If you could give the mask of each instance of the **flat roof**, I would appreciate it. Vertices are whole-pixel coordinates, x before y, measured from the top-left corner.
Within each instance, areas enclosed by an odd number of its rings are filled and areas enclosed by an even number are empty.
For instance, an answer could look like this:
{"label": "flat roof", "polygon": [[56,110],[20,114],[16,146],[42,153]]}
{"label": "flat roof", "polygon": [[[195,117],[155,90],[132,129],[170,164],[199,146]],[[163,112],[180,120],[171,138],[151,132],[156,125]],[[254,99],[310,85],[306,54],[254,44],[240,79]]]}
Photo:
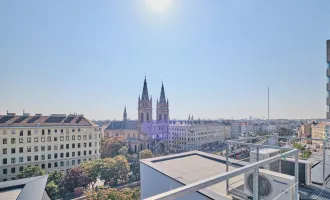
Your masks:
{"label": "flat roof", "polygon": [[[278,152],[280,152],[280,149],[265,148],[259,150],[259,154],[268,154]],[[256,153],[256,150],[254,150],[250,152]]]}
{"label": "flat roof", "polygon": [[[185,185],[218,175],[226,172],[226,158],[224,157],[206,153],[197,151],[190,151],[190,152],[155,158],[141,160],[141,162],[149,166],[167,176]],[[224,181],[219,183],[203,189],[199,191],[201,193],[213,199],[232,199],[232,197],[226,195],[226,181]],[[239,175],[230,179],[230,187],[233,188],[237,187],[243,184],[244,180],[244,174]],[[229,159],[229,171],[236,169],[249,163],[232,159]]]}
{"label": "flat roof", "polygon": [[17,189],[12,189],[5,191],[0,192],[0,199],[11,200],[16,200],[20,193],[21,193],[22,189],[23,188],[15,188]]}

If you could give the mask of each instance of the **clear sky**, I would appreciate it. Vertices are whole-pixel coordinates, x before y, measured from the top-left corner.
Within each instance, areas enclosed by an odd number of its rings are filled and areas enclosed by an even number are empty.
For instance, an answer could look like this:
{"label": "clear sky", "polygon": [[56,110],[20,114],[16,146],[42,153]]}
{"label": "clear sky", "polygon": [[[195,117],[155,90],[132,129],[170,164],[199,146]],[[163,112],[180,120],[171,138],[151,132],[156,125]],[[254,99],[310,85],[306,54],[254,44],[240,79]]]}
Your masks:
{"label": "clear sky", "polygon": [[267,87],[270,86],[270,118],[324,118],[326,110],[326,79],[325,44],[330,35],[330,0],[275,0],[271,1],[249,0],[232,1],[212,0],[172,0],[169,6],[160,12],[147,5],[145,0],[103,0],[93,1],[87,0],[27,1],[1,0],[0,5],[0,114],[5,114],[7,110],[21,114],[23,109],[31,113],[81,113],[91,119],[121,119],[126,104],[129,118],[137,118],[137,99],[142,92],[143,80],[146,73],[149,92],[153,97],[154,113],[156,101],[160,94],[161,82],[164,81],[165,91],[170,103],[170,118],[187,118],[189,114],[194,114],[195,118],[224,118],[267,117]]}

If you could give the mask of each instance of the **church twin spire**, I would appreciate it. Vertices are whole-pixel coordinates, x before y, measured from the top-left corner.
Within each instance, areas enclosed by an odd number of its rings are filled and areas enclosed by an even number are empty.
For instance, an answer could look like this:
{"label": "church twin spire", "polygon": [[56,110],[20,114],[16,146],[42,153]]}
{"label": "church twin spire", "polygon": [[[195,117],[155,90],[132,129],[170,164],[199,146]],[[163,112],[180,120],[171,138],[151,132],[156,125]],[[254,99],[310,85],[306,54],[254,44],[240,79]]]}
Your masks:
{"label": "church twin spire", "polygon": [[147,85],[146,76],[145,76],[143,88],[142,95],[142,99],[140,100],[149,100],[148,91]]}

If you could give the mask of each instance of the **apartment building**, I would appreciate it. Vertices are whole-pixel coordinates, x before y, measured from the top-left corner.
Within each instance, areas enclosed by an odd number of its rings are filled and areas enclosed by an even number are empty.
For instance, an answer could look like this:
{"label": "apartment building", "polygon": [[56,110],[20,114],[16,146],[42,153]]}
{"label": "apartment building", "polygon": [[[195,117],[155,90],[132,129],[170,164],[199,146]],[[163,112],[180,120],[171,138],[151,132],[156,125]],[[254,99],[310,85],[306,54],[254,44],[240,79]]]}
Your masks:
{"label": "apartment building", "polygon": [[169,121],[169,144],[170,150],[179,151],[185,151],[202,149],[205,145],[214,144],[225,141],[226,139],[231,138],[231,125],[228,123],[224,123],[215,121],[207,120],[190,120],[186,121]]}
{"label": "apartment building", "polygon": [[101,133],[99,127],[87,119],[82,115],[71,115],[53,114],[49,116],[43,116],[39,113],[34,116],[25,113],[19,117],[13,113],[7,113],[7,115],[1,116],[0,121],[0,181],[14,180],[18,173],[28,166],[39,166],[48,173],[57,170],[61,171],[65,173],[72,168],[76,167],[84,161],[94,160],[100,158],[100,143]]}
{"label": "apartment building", "polygon": [[[324,139],[325,138],[330,137],[330,123],[320,123],[313,126],[312,127],[312,138],[320,139]],[[312,144],[316,144],[318,146],[322,147],[323,145],[323,141],[312,141]]]}

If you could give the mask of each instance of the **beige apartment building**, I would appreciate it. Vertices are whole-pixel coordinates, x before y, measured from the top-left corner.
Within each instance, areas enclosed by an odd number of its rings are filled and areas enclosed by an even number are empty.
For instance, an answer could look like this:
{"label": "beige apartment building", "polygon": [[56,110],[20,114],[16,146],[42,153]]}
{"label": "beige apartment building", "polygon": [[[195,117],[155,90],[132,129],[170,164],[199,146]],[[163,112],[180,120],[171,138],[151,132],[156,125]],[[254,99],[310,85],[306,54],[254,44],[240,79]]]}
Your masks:
{"label": "beige apartment building", "polygon": [[[313,126],[312,127],[312,138],[323,139],[330,136],[329,134],[330,128],[330,123],[320,123]],[[316,146],[322,147],[323,145],[323,141],[312,141],[312,143],[318,145]]]}
{"label": "beige apartment building", "polygon": [[82,115],[69,115],[53,114],[49,116],[43,116],[39,113],[34,116],[25,113],[19,117],[13,113],[6,113],[8,114],[0,117],[0,181],[14,180],[18,173],[28,166],[38,166],[43,169],[48,173],[57,170],[61,171],[65,173],[72,168],[76,167],[83,162],[100,158],[100,143],[101,133],[99,127],[87,119]]}

